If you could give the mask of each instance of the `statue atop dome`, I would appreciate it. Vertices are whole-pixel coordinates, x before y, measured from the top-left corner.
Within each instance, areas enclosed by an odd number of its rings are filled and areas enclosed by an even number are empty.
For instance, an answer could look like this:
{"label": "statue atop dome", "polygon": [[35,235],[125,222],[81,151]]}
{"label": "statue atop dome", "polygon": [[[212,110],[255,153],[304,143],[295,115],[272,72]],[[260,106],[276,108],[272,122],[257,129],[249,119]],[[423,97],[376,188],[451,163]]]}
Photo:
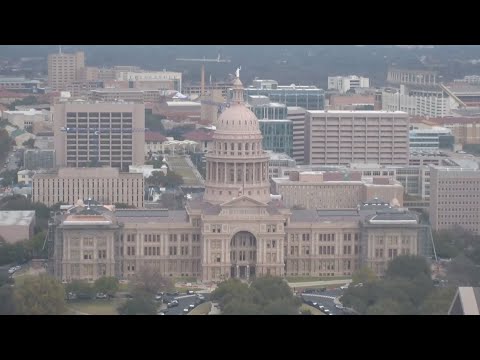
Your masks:
{"label": "statue atop dome", "polygon": [[237,68],[236,71],[236,78],[240,78],[240,74],[241,66]]}

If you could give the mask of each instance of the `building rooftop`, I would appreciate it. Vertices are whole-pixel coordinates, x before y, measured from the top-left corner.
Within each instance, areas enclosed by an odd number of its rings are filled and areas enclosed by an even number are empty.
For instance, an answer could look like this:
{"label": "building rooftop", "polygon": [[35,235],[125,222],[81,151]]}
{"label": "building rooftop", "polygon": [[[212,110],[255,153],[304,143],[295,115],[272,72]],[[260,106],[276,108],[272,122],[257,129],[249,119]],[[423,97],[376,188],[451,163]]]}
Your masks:
{"label": "building rooftop", "polygon": [[21,77],[10,77],[12,78],[4,77],[0,77],[0,83],[10,83],[19,82],[35,84],[39,84],[41,82],[38,80],[31,80]]}
{"label": "building rooftop", "polygon": [[445,86],[456,95],[476,94],[480,94],[480,85],[475,85],[467,83],[460,83],[456,82],[458,83],[451,83]]}
{"label": "building rooftop", "polygon": [[4,114],[15,115],[25,115],[30,116],[37,115],[41,115],[44,113],[41,111],[33,109],[28,109],[30,110],[20,110],[8,111],[4,111]]}
{"label": "building rooftop", "polygon": [[146,131],[145,134],[145,141],[148,142],[153,142],[151,141],[159,142],[163,142],[169,140],[164,135],[159,132],[151,131]]}
{"label": "building rooftop", "polygon": [[327,114],[342,114],[351,115],[355,114],[378,115],[393,114],[409,116],[406,112],[400,111],[375,110],[308,110],[308,112],[314,115],[316,114],[320,115]]}
{"label": "building rooftop", "polygon": [[459,287],[450,307],[448,314],[451,315],[480,315],[480,287]]}
{"label": "building rooftop", "polygon": [[270,156],[270,160],[272,161],[279,160],[289,160],[294,161],[291,157],[284,153],[277,153],[269,150],[265,152]]}
{"label": "building rooftop", "polygon": [[187,214],[185,210],[149,209],[120,209],[115,211],[115,215],[120,222],[127,223],[187,223]]}
{"label": "building rooftop", "polygon": [[19,225],[29,225],[34,220],[35,216],[35,211],[0,211],[0,226]]}
{"label": "building rooftop", "polygon": [[264,123],[292,123],[292,120],[288,119],[260,119],[257,121]]}
{"label": "building rooftop", "polygon": [[201,106],[201,103],[197,102],[187,101],[167,101],[166,103],[168,107],[179,107],[184,106],[188,107]]}
{"label": "building rooftop", "polygon": [[210,141],[213,139],[214,131],[210,130],[202,130],[198,129],[200,130],[195,130],[187,133],[183,135],[184,139],[194,141]]}

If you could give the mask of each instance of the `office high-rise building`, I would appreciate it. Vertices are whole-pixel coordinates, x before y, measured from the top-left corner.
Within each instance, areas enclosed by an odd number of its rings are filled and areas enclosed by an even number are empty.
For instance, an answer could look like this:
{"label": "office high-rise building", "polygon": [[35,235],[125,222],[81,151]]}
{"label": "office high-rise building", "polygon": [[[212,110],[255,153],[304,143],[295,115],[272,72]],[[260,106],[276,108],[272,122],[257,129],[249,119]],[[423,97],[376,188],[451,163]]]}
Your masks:
{"label": "office high-rise building", "polygon": [[442,230],[453,229],[458,226],[479,235],[480,233],[480,172],[478,169],[454,167],[447,167],[430,165],[430,222],[433,230]]}
{"label": "office high-rise building", "polygon": [[351,163],[377,163],[381,165],[407,165],[409,158],[409,121],[408,114],[404,112],[370,111],[307,111],[305,123],[305,163],[312,165],[345,165]]}
{"label": "office high-rise building", "polygon": [[55,91],[62,91],[66,90],[67,86],[72,83],[81,79],[82,73],[85,66],[85,56],[83,52],[77,52],[73,54],[68,54],[60,52],[55,54],[50,54],[48,57],[48,83],[51,89]]}
{"label": "office high-rise building", "polygon": [[260,129],[262,133],[263,138],[262,143],[263,149],[272,151],[278,153],[285,153],[290,156],[292,155],[292,150],[293,132],[292,121],[287,119],[270,119],[268,120],[260,120],[258,121]]}
{"label": "office high-rise building", "polygon": [[96,166],[109,166],[119,168],[127,172],[129,165],[140,165],[144,164],[145,120],[145,104],[122,103],[63,102],[54,105],[54,125],[56,160],[57,166],[77,167]]}
{"label": "office high-rise building", "polygon": [[305,122],[306,110],[301,107],[288,107],[287,118],[292,121],[293,133],[292,156],[298,165],[303,165],[305,160],[304,154],[305,152],[304,146],[305,140]]}

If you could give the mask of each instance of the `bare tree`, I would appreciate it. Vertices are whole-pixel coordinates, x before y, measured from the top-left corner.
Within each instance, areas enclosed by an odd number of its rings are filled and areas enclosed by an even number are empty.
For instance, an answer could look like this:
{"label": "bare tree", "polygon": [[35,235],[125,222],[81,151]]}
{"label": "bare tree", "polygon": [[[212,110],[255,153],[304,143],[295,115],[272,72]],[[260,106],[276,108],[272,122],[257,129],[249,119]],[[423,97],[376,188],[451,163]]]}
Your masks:
{"label": "bare tree", "polygon": [[162,275],[159,269],[151,266],[142,266],[136,274],[132,281],[134,290],[146,292],[151,294],[155,294],[160,291],[168,291],[174,287],[173,282],[169,279],[163,276]]}

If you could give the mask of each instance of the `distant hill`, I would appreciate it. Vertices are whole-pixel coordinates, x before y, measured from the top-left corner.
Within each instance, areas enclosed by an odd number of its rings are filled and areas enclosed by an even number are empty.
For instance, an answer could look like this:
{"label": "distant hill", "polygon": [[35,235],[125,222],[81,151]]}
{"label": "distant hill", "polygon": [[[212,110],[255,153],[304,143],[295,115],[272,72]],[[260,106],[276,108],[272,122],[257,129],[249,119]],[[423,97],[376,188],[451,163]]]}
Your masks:
{"label": "distant hill", "polygon": [[[247,85],[255,77],[276,79],[282,84],[313,84],[326,89],[328,76],[356,74],[370,77],[372,85],[383,85],[388,66],[392,64],[401,67],[430,66],[421,63],[420,57],[425,56],[433,67],[441,64],[447,79],[462,76],[469,73],[480,73],[480,66],[467,63],[467,59],[480,59],[480,46],[466,46],[454,45],[436,46],[432,48],[406,48],[390,45],[367,45],[363,46],[343,45],[336,46],[330,45],[197,45],[188,46],[184,45],[62,45],[63,51],[85,50],[88,66],[137,65],[147,69],[156,70],[166,69],[175,71],[183,71],[185,81],[200,81],[200,64],[176,61],[176,57],[216,58],[219,52],[222,57],[232,59],[230,64],[208,64],[206,68],[208,82],[211,74],[213,81],[226,79],[229,73],[234,73],[236,66],[242,66],[242,78]],[[2,58],[38,57],[46,57],[49,53],[58,51],[58,46],[45,45],[18,46],[14,45],[0,45],[0,53]]]}

